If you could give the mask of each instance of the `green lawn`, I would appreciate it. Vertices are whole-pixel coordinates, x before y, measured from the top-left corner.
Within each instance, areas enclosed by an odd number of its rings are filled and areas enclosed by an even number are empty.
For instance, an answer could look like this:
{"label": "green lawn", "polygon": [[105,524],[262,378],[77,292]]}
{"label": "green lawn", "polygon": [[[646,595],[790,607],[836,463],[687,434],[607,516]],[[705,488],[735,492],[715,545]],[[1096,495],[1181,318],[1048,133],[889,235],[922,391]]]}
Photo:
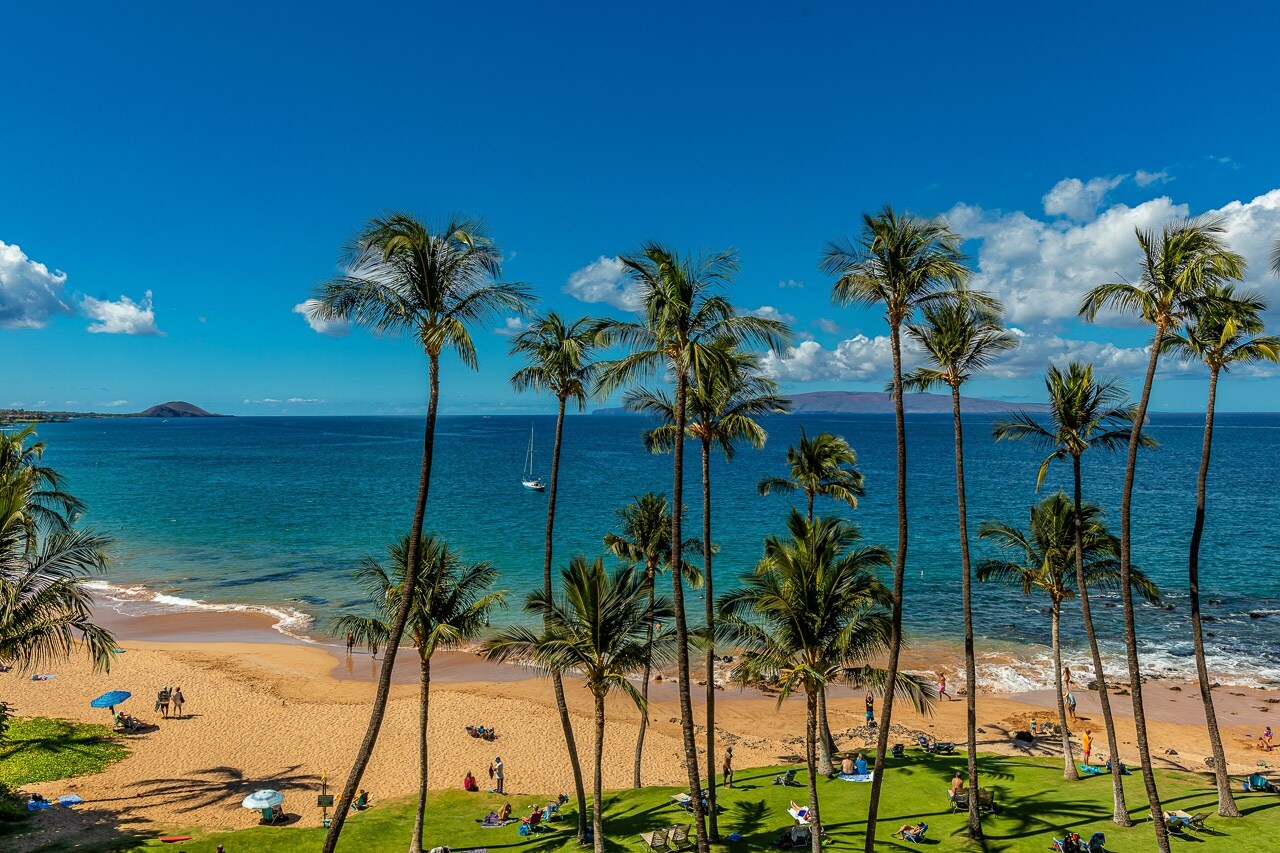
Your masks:
{"label": "green lawn", "polygon": [[7,736],[0,746],[0,784],[19,786],[100,772],[108,765],[125,757],[129,751],[117,742],[108,726],[84,724],[40,717],[36,718],[16,718],[11,721]]}
{"label": "green lawn", "polygon": [[[1069,827],[1087,838],[1096,829],[1107,833],[1108,849],[1120,853],[1155,849],[1139,775],[1125,777],[1136,826],[1125,831],[1110,824],[1110,785],[1108,777],[1095,777],[1073,784],[1064,781],[1057,761],[1017,757],[982,756],[982,784],[995,790],[1001,814],[986,819],[987,842],[973,845],[963,838],[964,815],[951,815],[945,792],[952,773],[964,759],[916,756],[891,765],[877,850],[919,850],[889,837],[903,822],[923,820],[929,823],[927,851],[1044,851],[1053,835]],[[519,838],[515,826],[482,831],[476,820],[502,800],[490,795],[448,791],[431,795],[427,845],[450,845],[454,850],[520,848],[541,853],[574,849],[570,815],[533,839]],[[772,786],[777,767],[739,772],[736,789],[722,793],[721,832],[740,832],[745,842],[718,848],[725,851],[767,850],[790,821],[786,811],[789,799],[804,800],[806,788]],[[319,849],[322,828],[261,828],[212,835],[194,832],[195,840],[178,845],[134,841],[98,847],[95,852],[181,849],[189,853],[212,853],[219,842],[231,853],[289,853]],[[1206,843],[1222,851],[1261,853],[1277,849],[1275,838],[1280,829],[1280,795],[1241,794],[1238,800],[1247,817],[1236,822],[1210,817],[1210,832],[1175,841],[1176,846]],[[638,833],[688,819],[667,800],[677,788],[615,791],[609,795],[606,827],[612,850],[642,851]],[[342,850],[396,853],[405,850],[412,823],[412,803],[404,800],[384,803],[352,818],[344,832]],[[833,839],[830,851],[860,851],[869,785],[822,779],[820,784],[824,821]],[[1167,808],[1212,813],[1217,802],[1208,777],[1177,773],[1160,773],[1161,789]],[[549,796],[516,795],[510,798],[517,811]],[[177,829],[156,826],[156,834]]]}

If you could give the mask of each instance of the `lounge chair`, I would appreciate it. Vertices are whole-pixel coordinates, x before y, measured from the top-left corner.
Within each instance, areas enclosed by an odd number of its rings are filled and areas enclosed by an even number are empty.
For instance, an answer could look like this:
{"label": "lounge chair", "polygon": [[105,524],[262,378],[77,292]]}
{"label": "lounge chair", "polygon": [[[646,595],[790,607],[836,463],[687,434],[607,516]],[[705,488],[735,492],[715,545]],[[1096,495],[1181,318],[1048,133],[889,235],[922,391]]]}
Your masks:
{"label": "lounge chair", "polygon": [[807,825],[800,824],[786,828],[778,839],[773,845],[787,849],[805,847],[811,845],[811,830]]}
{"label": "lounge chair", "polygon": [[905,757],[905,748],[903,744],[899,743],[892,746],[890,753],[892,758],[901,759]]}
{"label": "lounge chair", "polygon": [[980,813],[986,813],[993,814],[997,813],[997,807],[994,800],[994,793],[991,789],[979,788],[978,793],[979,809]]}
{"label": "lounge chair", "polygon": [[784,774],[776,775],[771,784],[787,786],[793,785],[800,786],[795,778],[798,771],[794,769],[789,769]]}
{"label": "lounge chair", "polygon": [[1256,773],[1249,776],[1244,782],[1244,791],[1248,792],[1251,791],[1274,793],[1280,792],[1280,788],[1270,781],[1262,773]]}
{"label": "lounge chair", "polygon": [[680,807],[688,811],[692,812],[693,806],[693,799],[688,793],[680,792],[670,797],[671,801]]}
{"label": "lounge chair", "polygon": [[667,841],[673,850],[679,851],[690,845],[689,834],[690,825],[686,824],[674,825],[667,830]]}
{"label": "lounge chair", "polygon": [[953,813],[958,812],[967,812],[969,805],[969,789],[961,789],[951,796],[951,810]]}
{"label": "lounge chair", "polygon": [[928,754],[950,754],[954,752],[955,746],[953,742],[942,742],[935,740],[931,742],[923,733],[917,736],[918,746]]}
{"label": "lounge chair", "polygon": [[925,839],[925,834],[928,827],[927,823],[921,822],[919,831],[916,833],[903,832],[902,838],[904,841],[917,844],[923,844]]}
{"label": "lounge chair", "polygon": [[648,849],[654,853],[664,853],[671,849],[668,843],[668,831],[660,829],[646,833],[641,833],[640,837]]}

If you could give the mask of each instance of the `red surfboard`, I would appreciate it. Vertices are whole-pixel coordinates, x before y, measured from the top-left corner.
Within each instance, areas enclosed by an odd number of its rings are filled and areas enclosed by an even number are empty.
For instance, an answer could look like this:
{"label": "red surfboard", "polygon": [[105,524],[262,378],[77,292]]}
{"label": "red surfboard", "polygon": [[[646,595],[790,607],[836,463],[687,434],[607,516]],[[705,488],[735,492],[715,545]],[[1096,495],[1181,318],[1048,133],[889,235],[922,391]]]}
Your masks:
{"label": "red surfboard", "polygon": [[191,840],[194,837],[187,835],[181,836],[163,836],[158,839],[163,843],[172,843]]}

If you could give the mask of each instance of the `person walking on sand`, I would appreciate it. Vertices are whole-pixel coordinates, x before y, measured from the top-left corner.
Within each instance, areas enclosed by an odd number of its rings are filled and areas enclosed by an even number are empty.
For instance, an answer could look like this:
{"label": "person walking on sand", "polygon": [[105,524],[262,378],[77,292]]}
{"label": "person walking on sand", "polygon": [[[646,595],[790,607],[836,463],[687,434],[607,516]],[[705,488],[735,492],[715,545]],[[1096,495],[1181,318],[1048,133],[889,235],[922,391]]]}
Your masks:
{"label": "person walking on sand", "polygon": [[160,712],[163,718],[169,718],[169,708],[171,696],[169,687],[165,686],[159,692],[157,699],[157,703]]}
{"label": "person walking on sand", "polygon": [[1092,743],[1091,729],[1086,729],[1081,739],[1083,756],[1083,764],[1089,765]]}
{"label": "person walking on sand", "polygon": [[355,640],[354,633],[349,631],[346,638],[346,651],[347,655],[351,655],[353,651]]}
{"label": "person walking on sand", "polygon": [[1066,705],[1071,724],[1077,723],[1077,715],[1076,711],[1077,703],[1076,698],[1073,693],[1068,692],[1065,697]]}
{"label": "person walking on sand", "polygon": [[945,673],[939,672],[938,687],[938,695],[939,699],[945,698],[950,701],[951,699],[946,690],[946,678]]}
{"label": "person walking on sand", "polygon": [[185,698],[181,690],[180,686],[176,686],[172,693],[171,699],[173,704],[174,714],[175,717],[182,717]]}
{"label": "person walking on sand", "polygon": [[504,783],[505,774],[503,761],[500,756],[495,758],[493,769],[494,769],[494,777],[496,785],[495,793],[500,794],[505,794]]}
{"label": "person walking on sand", "polygon": [[724,754],[722,769],[723,785],[727,788],[733,788],[732,745],[726,747]]}
{"label": "person walking on sand", "polygon": [[1070,692],[1071,688],[1071,679],[1072,677],[1070,667],[1069,665],[1063,665],[1063,672],[1062,676],[1063,680],[1064,691]]}

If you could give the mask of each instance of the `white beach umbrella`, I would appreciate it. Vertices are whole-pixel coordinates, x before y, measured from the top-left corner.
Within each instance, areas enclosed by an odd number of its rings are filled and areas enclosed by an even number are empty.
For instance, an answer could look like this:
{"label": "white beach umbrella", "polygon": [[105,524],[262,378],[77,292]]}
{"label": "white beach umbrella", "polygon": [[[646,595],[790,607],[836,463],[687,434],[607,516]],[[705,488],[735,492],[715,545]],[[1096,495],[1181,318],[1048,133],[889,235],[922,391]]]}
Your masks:
{"label": "white beach umbrella", "polygon": [[274,807],[282,804],[284,799],[284,794],[274,790],[266,789],[256,791],[245,798],[242,802],[242,806],[247,809],[259,810]]}

